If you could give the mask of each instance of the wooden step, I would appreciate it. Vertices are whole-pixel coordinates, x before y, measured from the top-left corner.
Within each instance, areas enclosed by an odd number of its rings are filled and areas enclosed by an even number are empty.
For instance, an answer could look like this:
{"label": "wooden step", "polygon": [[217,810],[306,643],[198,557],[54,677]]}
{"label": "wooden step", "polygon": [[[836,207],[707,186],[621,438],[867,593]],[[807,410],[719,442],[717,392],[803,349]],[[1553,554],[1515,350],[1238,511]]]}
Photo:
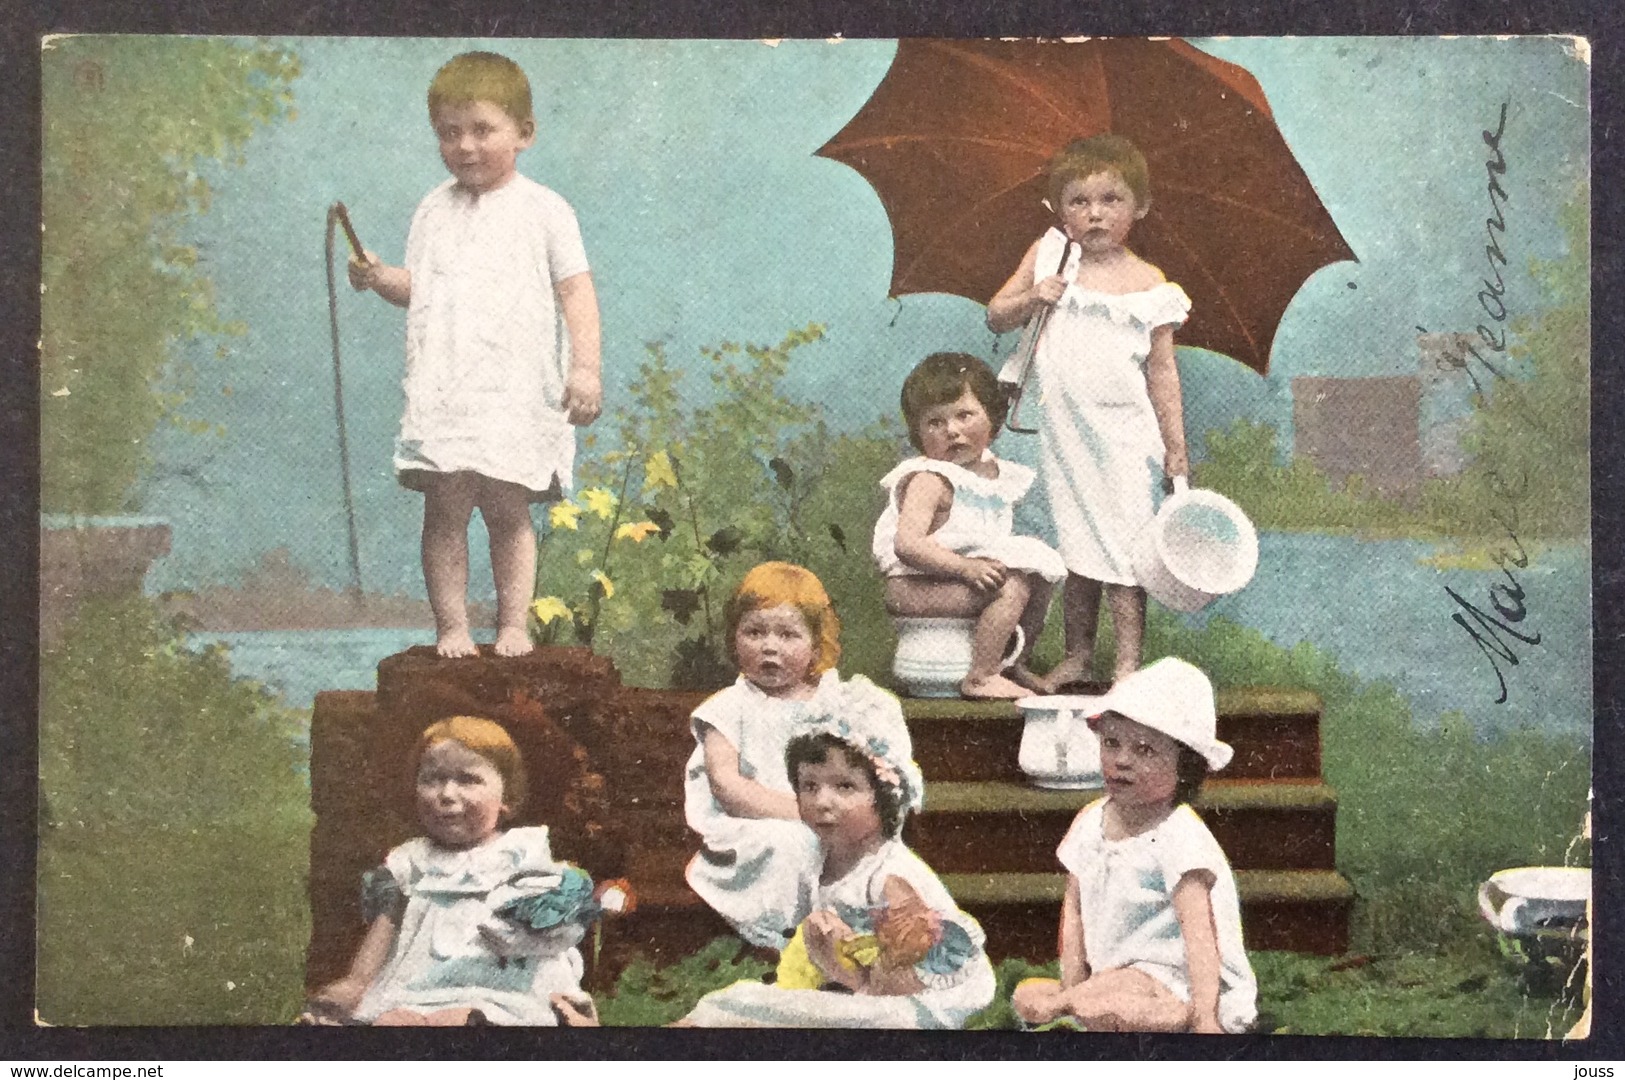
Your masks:
{"label": "wooden step", "polygon": [[[905,841],[938,873],[981,871],[985,873],[1046,872],[1056,869],[1055,850],[1078,811],[1104,794],[1099,790],[1056,791],[1008,781],[927,782],[923,812],[912,816],[905,827]],[[1193,804],[1237,870],[1330,870],[1335,868],[1336,792],[1320,780],[1280,781],[1209,780]]]}
{"label": "wooden step", "polygon": [[[1218,737],[1235,748],[1235,757],[1221,774],[1227,779],[1314,779],[1320,777],[1320,700],[1313,692],[1275,687],[1230,687],[1217,690]],[[905,698],[902,703],[918,762],[928,781],[1022,780],[1017,760],[1023,725],[1022,713],[1012,703],[939,699]]]}
{"label": "wooden step", "polygon": [[[1255,871],[1237,870],[1236,879],[1241,902],[1244,940],[1249,951],[1289,951],[1334,956],[1348,950],[1349,919],[1355,895],[1352,885],[1341,874],[1331,870]],[[1040,960],[1056,956],[1060,908],[1066,884],[1065,873],[998,873],[990,874],[942,874],[940,878],[962,908],[978,919],[987,935],[989,954],[996,960],[1011,956]]]}

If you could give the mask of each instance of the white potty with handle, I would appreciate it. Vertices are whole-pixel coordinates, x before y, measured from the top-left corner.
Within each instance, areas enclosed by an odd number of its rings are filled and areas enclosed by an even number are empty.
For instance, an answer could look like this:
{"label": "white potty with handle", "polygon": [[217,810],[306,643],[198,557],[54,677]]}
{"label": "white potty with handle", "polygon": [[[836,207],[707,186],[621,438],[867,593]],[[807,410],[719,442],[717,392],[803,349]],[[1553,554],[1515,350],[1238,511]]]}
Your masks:
{"label": "white potty with handle", "polygon": [[[893,674],[896,685],[906,696],[920,698],[958,698],[961,693],[960,687],[971,668],[973,638],[977,620],[973,618],[896,616],[894,620],[898,641],[894,657]],[[1025,646],[1025,636],[1019,625],[1014,631],[1012,647],[1001,661],[1001,670],[1006,669],[1019,658]]]}
{"label": "white potty with handle", "polygon": [[1232,501],[1212,490],[1190,488],[1185,477],[1174,477],[1174,493],[1166,499],[1135,545],[1133,561],[1136,578],[1149,595],[1168,608],[1189,613],[1198,611],[1220,596],[1238,591],[1250,581],[1257,567],[1259,550],[1256,530],[1243,511]]}
{"label": "white potty with handle", "polygon": [[1056,695],[1022,698],[1015,703],[1023,712],[1025,721],[1017,762],[1032,784],[1045,788],[1071,790],[1098,787],[1103,780],[1098,739],[1085,719],[1098,709],[1102,697],[1086,695]]}

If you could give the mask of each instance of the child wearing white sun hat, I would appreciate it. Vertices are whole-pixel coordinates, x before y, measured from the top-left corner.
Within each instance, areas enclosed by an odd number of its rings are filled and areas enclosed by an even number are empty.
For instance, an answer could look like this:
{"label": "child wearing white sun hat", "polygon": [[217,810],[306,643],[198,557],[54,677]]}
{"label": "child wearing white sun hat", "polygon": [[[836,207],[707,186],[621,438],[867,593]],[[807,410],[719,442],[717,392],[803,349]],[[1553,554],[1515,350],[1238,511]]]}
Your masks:
{"label": "child wearing white sun hat", "polygon": [[1238,893],[1226,856],[1190,804],[1207,772],[1222,769],[1232,758],[1233,748],[1217,739],[1213,687],[1204,673],[1181,659],[1165,658],[1120,679],[1087,722],[1099,737],[1106,795],[1080,812],[1056,852],[1069,874],[1060,927],[1062,980],[1028,980],[1017,987],[1013,1003],[1020,1018],[1034,1026],[1068,1018],[1091,1030],[1245,1032],[1256,1019],[1256,982],[1243,945]]}

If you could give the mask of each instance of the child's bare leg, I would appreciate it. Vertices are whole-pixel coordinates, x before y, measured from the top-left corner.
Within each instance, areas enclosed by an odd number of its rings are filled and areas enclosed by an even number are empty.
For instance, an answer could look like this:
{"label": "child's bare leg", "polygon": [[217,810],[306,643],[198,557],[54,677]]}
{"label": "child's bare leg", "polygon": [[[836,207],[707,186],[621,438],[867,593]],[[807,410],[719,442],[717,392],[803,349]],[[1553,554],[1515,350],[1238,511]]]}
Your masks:
{"label": "child's bare leg", "polygon": [[1177,997],[1167,987],[1142,971],[1131,968],[1117,968],[1098,973],[1065,992],[1066,1011],[1092,1031],[1178,1032],[1190,1030],[1192,1016],[1191,1006]]}
{"label": "child's bare leg", "polygon": [[1088,678],[1092,672],[1095,641],[1098,627],[1102,583],[1076,574],[1069,574],[1063,589],[1063,610],[1066,654],[1062,661],[1043,678],[1043,690],[1053,693],[1068,683]]}
{"label": "child's bare leg", "polygon": [[478,492],[478,478],[469,473],[452,473],[433,477],[426,486],[422,547],[422,561],[427,590],[436,625],[437,651],[441,656],[451,658],[475,655],[477,650],[469,631],[466,603],[468,576],[467,530]]}
{"label": "child's bare leg", "polygon": [[1143,653],[1143,644],[1146,616],[1147,594],[1142,587],[1110,584],[1105,587],[1107,603],[1111,614],[1116,640],[1116,658],[1114,668],[1114,681],[1121,679],[1139,668]]}
{"label": "child's bare leg", "polygon": [[498,623],[495,651],[499,656],[511,657],[530,653],[534,647],[527,629],[528,609],[533,597],[536,561],[536,539],[530,512],[529,493],[519,485],[487,479],[483,481],[480,505],[488,531],[491,560],[498,599]]}
{"label": "child's bare leg", "polygon": [[1035,573],[1026,575],[1029,591],[1029,597],[1018,624],[1024,636],[1024,645],[1018,660],[1007,672],[1009,678],[1021,685],[1035,691],[1043,692],[1047,685],[1044,679],[1034,674],[1030,667],[1031,658],[1046,621],[1053,591],[1052,586],[1041,576]]}
{"label": "child's bare leg", "polygon": [[1002,675],[1002,664],[1011,636],[1027,606],[1030,591],[1026,575],[1010,572],[979,616],[973,633],[971,667],[961,685],[962,696],[974,699],[1007,699],[1027,696],[1029,689]]}

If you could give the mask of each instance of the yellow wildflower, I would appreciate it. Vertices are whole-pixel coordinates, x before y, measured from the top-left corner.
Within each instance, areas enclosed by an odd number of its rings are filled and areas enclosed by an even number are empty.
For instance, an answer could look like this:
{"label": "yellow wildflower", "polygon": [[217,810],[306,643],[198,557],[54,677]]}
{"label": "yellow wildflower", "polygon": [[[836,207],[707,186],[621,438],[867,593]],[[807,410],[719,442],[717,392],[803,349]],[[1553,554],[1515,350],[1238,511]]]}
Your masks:
{"label": "yellow wildflower", "polygon": [[580,494],[587,510],[597,514],[601,518],[607,520],[613,515],[616,503],[616,498],[614,493],[603,487],[584,489]]}
{"label": "yellow wildflower", "polygon": [[609,578],[600,570],[594,569],[591,575],[593,579],[599,583],[603,590],[604,598],[608,599],[613,597],[615,591],[615,587]]}
{"label": "yellow wildflower", "polygon": [[677,488],[677,479],[667,451],[660,451],[648,457],[645,464],[644,487],[651,490],[667,487]]}
{"label": "yellow wildflower", "polygon": [[652,521],[644,521],[635,523],[626,523],[619,526],[614,535],[615,540],[629,539],[636,543],[640,543],[650,535],[660,532],[660,527]]}
{"label": "yellow wildflower", "polygon": [[580,507],[572,501],[567,500],[554,503],[549,510],[549,521],[551,526],[556,529],[564,529],[577,530],[579,526]]}
{"label": "yellow wildflower", "polygon": [[571,613],[569,606],[560,598],[556,596],[547,596],[534,601],[531,606],[532,613],[543,626],[549,625],[555,619],[566,619],[570,617]]}

